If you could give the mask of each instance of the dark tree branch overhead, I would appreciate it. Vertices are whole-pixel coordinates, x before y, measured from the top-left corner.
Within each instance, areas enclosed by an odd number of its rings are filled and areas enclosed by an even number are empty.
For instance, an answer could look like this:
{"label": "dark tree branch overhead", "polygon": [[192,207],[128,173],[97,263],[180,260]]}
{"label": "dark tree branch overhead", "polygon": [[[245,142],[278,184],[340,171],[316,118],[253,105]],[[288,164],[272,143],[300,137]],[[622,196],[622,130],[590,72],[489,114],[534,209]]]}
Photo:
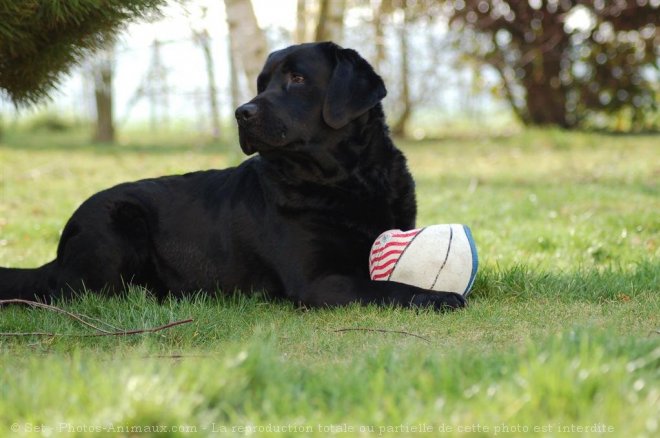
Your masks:
{"label": "dark tree branch overhead", "polygon": [[4,94],[16,104],[30,104],[46,97],[58,85],[60,78],[85,57],[96,50],[106,47],[127,24],[133,21],[158,16],[160,7],[165,4],[165,0],[4,0],[0,0],[0,94]]}

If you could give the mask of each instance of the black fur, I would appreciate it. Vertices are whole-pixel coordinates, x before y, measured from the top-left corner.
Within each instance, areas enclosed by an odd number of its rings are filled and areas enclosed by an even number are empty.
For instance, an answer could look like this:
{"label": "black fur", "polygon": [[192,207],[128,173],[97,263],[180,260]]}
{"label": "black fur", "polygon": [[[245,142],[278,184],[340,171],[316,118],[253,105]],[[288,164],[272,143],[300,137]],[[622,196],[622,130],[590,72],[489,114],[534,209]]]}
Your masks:
{"label": "black fur", "polygon": [[355,51],[329,43],[295,45],[270,55],[258,80],[259,95],[236,110],[241,148],[248,154],[258,153],[235,168],[197,172],[123,184],[98,193],[82,204],[65,226],[55,261],[34,270],[0,268],[0,299],[40,296],[49,299],[85,287],[93,290],[120,291],[129,282],[146,286],[160,297],[194,291],[267,291],[270,295],[286,297],[307,306],[343,305],[351,302],[453,308],[465,306],[462,295],[432,292],[395,282],[370,281],[368,270],[368,256],[371,244],[382,231],[394,228],[407,229],[414,228],[416,211],[414,184],[402,153],[391,143],[380,102],[386,93],[383,81]]}

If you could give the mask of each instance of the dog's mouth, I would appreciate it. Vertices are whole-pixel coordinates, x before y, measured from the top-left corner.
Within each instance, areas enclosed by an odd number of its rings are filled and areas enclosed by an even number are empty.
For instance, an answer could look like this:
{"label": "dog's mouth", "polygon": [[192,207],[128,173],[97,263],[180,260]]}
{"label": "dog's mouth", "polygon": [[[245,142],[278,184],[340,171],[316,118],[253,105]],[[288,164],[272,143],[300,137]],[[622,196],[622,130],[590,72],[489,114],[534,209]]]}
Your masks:
{"label": "dog's mouth", "polygon": [[249,156],[257,152],[258,151],[257,142],[253,137],[246,133],[244,129],[239,128],[239,143],[243,153]]}
{"label": "dog's mouth", "polygon": [[284,126],[280,126],[274,129],[266,130],[260,127],[252,126],[242,126],[239,123],[239,141],[242,151],[248,156],[258,152],[267,152],[283,146],[287,144],[287,131]]}

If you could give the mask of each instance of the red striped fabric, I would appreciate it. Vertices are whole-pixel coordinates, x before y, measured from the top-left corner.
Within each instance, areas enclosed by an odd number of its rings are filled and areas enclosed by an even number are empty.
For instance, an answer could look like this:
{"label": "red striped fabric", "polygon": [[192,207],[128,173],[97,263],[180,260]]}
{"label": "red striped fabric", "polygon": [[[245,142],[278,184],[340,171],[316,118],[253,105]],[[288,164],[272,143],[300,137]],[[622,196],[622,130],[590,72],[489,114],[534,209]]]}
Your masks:
{"label": "red striped fabric", "polygon": [[377,238],[372,247],[369,262],[370,275],[373,280],[387,280],[395,268],[397,262],[407,246],[422,229],[416,229],[404,232],[400,230],[392,230],[384,232]]}

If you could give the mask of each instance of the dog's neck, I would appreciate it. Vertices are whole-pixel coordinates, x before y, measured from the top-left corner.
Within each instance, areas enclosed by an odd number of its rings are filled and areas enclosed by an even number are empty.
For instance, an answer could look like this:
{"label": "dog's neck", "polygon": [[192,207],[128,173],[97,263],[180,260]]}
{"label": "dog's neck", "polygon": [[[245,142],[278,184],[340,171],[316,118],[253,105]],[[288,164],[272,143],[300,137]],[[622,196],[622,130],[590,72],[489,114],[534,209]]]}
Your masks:
{"label": "dog's neck", "polygon": [[357,183],[375,172],[379,173],[388,172],[388,163],[395,148],[389,137],[382,106],[379,104],[332,135],[314,139],[284,151],[277,151],[260,154],[266,171],[274,175],[276,179],[287,185],[312,184],[333,187],[350,187],[352,181]]}

